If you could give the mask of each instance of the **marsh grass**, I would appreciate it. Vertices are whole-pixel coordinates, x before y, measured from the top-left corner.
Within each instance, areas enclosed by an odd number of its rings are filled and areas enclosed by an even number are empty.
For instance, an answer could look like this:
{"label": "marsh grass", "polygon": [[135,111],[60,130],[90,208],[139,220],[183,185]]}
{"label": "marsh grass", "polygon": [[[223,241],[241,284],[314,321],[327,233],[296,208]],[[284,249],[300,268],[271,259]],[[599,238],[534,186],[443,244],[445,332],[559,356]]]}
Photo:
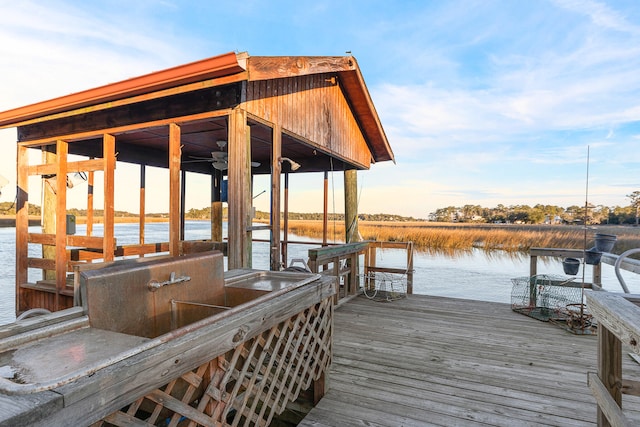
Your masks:
{"label": "marsh grass", "polygon": [[[596,232],[617,235],[617,241],[612,252],[619,254],[631,248],[640,247],[640,229],[628,226],[597,226],[585,228],[581,226],[499,225],[488,224],[470,225],[446,225],[426,223],[393,223],[360,221],[358,226],[362,239],[381,241],[412,241],[417,249],[423,251],[457,251],[478,248],[489,251],[498,250],[509,252],[528,252],[531,247],[576,249],[591,248],[594,244],[593,237]],[[289,221],[289,231],[295,234],[315,238],[322,238],[322,221]],[[344,241],[344,223],[329,223],[328,236],[330,241]]]}

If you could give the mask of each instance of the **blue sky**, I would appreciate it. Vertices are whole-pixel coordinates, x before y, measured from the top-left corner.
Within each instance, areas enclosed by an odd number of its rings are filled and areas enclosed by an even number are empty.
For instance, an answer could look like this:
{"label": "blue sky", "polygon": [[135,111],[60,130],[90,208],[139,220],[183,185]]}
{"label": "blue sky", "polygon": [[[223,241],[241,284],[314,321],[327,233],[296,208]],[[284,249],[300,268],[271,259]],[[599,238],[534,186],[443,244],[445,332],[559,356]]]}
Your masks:
{"label": "blue sky", "polygon": [[[396,164],[382,162],[359,174],[361,193],[359,211],[369,213],[384,212],[425,218],[436,208],[469,204],[485,206],[528,204],[584,205],[586,193],[587,149],[589,153],[589,202],[595,205],[630,205],[626,195],[640,188],[640,12],[636,1],[544,0],[526,1],[344,1],[255,1],[233,2],[193,1],[0,1],[0,111],[231,51],[246,51],[252,55],[344,55],[348,50],[356,57],[396,157]],[[322,177],[317,175],[291,177],[291,211],[322,211]],[[2,130],[0,140],[5,154],[0,159],[0,173],[12,182],[3,189],[0,201],[12,201],[15,191],[15,130]],[[340,212],[343,198],[340,173],[331,178],[331,209]],[[165,195],[157,191],[148,202],[148,211],[162,210]],[[118,199],[116,209],[138,211],[136,198]],[[195,195],[188,197],[188,207],[205,207],[209,200]],[[268,196],[256,197],[256,208],[267,210]],[[269,186],[258,180],[256,194]]]}

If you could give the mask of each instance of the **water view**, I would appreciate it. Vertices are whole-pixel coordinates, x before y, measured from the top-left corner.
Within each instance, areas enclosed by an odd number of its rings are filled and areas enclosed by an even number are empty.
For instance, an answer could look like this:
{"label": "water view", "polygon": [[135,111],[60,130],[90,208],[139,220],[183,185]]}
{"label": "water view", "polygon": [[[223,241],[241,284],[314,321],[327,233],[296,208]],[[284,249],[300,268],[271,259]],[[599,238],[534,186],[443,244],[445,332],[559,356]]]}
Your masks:
{"label": "water view", "polygon": [[[511,278],[527,276],[529,272],[529,257],[525,254],[510,254],[498,251],[487,252],[478,249],[451,254],[423,252],[416,251],[414,258],[414,293],[419,294],[452,297],[486,301],[510,303],[512,285]],[[3,260],[0,266],[0,325],[15,320],[15,228],[0,228],[0,256]],[[399,250],[378,250],[377,261],[378,266],[401,268],[406,267],[406,252]],[[147,243],[169,241],[168,223],[148,223],[145,227],[145,239]],[[186,221],[185,240],[207,239],[210,235],[210,224],[205,221]],[[138,224],[115,224],[115,233],[118,244],[135,244],[138,238]],[[269,245],[265,242],[253,242],[253,268],[260,269],[269,269]],[[542,258],[538,262],[538,274],[564,275],[560,259]],[[612,266],[603,263],[603,285],[607,291],[622,292]],[[290,244],[288,251],[289,262],[293,259],[307,259],[307,250],[315,246],[306,244]],[[640,275],[623,271],[623,277],[632,293],[640,293]],[[269,230],[254,231],[254,239],[269,239]],[[318,240],[289,234],[289,240],[308,242]],[[39,245],[30,245],[31,256],[40,256]],[[591,282],[591,267],[586,267],[584,281]],[[38,280],[39,270],[31,270],[29,280]],[[102,235],[102,225],[94,225],[94,235]],[[85,225],[78,225],[77,234],[85,234]],[[576,279],[579,283],[582,278],[582,267]]]}

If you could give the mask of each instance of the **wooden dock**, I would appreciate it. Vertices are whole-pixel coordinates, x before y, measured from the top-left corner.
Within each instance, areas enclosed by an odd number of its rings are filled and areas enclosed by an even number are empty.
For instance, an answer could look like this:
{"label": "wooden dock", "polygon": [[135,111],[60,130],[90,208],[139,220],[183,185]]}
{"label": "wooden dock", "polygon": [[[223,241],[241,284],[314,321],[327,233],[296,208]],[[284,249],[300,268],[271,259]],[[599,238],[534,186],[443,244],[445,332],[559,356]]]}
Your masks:
{"label": "wooden dock", "polygon": [[[512,311],[508,304],[416,295],[411,295],[406,299],[389,302],[375,302],[361,295],[335,310],[334,353],[327,394],[299,425],[309,427],[334,426],[510,426],[590,426],[596,424],[596,403],[587,385],[587,372],[597,371],[597,336],[577,336],[553,324],[542,322]],[[625,395],[623,403],[629,417],[640,426],[640,398]],[[640,365],[627,356],[622,362],[626,377],[640,377]]]}

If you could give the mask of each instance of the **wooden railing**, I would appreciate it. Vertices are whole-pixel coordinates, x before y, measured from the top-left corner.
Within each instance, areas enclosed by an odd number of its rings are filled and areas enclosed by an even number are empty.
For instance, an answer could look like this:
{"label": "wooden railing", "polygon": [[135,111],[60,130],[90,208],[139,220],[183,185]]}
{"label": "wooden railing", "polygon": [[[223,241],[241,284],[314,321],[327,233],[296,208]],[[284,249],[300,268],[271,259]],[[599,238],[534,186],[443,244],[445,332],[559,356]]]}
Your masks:
{"label": "wooden railing", "polygon": [[598,373],[588,373],[588,384],[596,400],[598,406],[597,421],[599,426],[629,426],[634,425],[625,415],[622,409],[622,394],[640,396],[640,381],[627,380],[622,378],[622,348],[623,344],[635,354],[640,355],[640,295],[614,293],[599,291],[588,291],[586,295],[588,307],[598,322]]}
{"label": "wooden railing", "polygon": [[[531,248],[529,252],[530,254],[530,271],[529,276],[531,277],[537,275],[537,264],[539,256],[554,257],[559,257],[564,258],[568,257],[580,259],[584,258],[584,251],[577,249],[547,248]],[[593,272],[592,277],[593,283],[585,283],[585,287],[590,287],[593,285],[600,288],[602,287],[602,277],[601,262],[592,266],[593,268]]]}
{"label": "wooden railing", "polygon": [[[357,294],[360,286],[360,256],[364,255],[363,274],[366,275],[378,272],[399,275],[406,275],[407,293],[411,295],[413,288],[413,242],[389,242],[366,241],[311,249],[308,251],[309,257],[308,265],[311,271],[336,276],[336,293],[334,297],[336,303],[341,299],[347,298]],[[406,268],[395,268],[380,266],[376,264],[376,249],[398,249],[407,251],[406,259]]]}
{"label": "wooden railing", "polygon": [[[340,298],[356,294],[359,282],[358,273],[359,273],[358,260],[359,255],[364,253],[369,248],[369,242],[357,242],[330,247],[328,246],[319,248],[309,249],[308,253],[309,257],[308,265],[312,272],[329,274],[335,277],[336,295],[333,297],[336,304]],[[341,286],[344,292],[341,296],[340,292]]]}
{"label": "wooden railing", "polygon": [[[596,400],[598,408],[597,415],[598,426],[629,426],[634,425],[625,415],[622,409],[622,394],[640,396],[640,381],[622,379],[622,365],[623,345],[640,356],[640,295],[607,292],[602,290],[602,264],[615,265],[620,256],[603,252],[600,263],[593,265],[593,284],[584,284],[594,289],[586,291],[587,308],[597,321],[598,327],[598,373],[588,373],[587,383]],[[539,256],[583,258],[584,254],[583,250],[550,248],[531,248],[530,276],[535,276],[537,272],[537,262]],[[623,258],[618,268],[640,274],[640,261],[633,259]]]}
{"label": "wooden railing", "polygon": [[[580,259],[584,258],[584,251],[577,249],[547,248],[530,248],[530,276],[535,276],[537,272],[538,257],[542,256],[553,257],[559,257],[563,258],[568,257],[576,258]],[[593,269],[592,276],[593,283],[585,283],[586,287],[602,288],[602,264],[606,264],[614,266],[619,257],[618,255],[604,252],[602,255],[600,262],[592,266]],[[620,269],[640,274],[640,260],[626,258],[621,261],[619,268]]]}
{"label": "wooden railing", "polygon": [[[414,266],[413,257],[414,253],[413,242],[386,242],[370,241],[367,255],[365,259],[364,274],[367,275],[376,272],[402,275],[406,274],[407,294],[413,294],[413,288]],[[405,268],[394,268],[379,266],[377,264],[376,257],[377,249],[391,249],[406,250],[406,264]]]}

